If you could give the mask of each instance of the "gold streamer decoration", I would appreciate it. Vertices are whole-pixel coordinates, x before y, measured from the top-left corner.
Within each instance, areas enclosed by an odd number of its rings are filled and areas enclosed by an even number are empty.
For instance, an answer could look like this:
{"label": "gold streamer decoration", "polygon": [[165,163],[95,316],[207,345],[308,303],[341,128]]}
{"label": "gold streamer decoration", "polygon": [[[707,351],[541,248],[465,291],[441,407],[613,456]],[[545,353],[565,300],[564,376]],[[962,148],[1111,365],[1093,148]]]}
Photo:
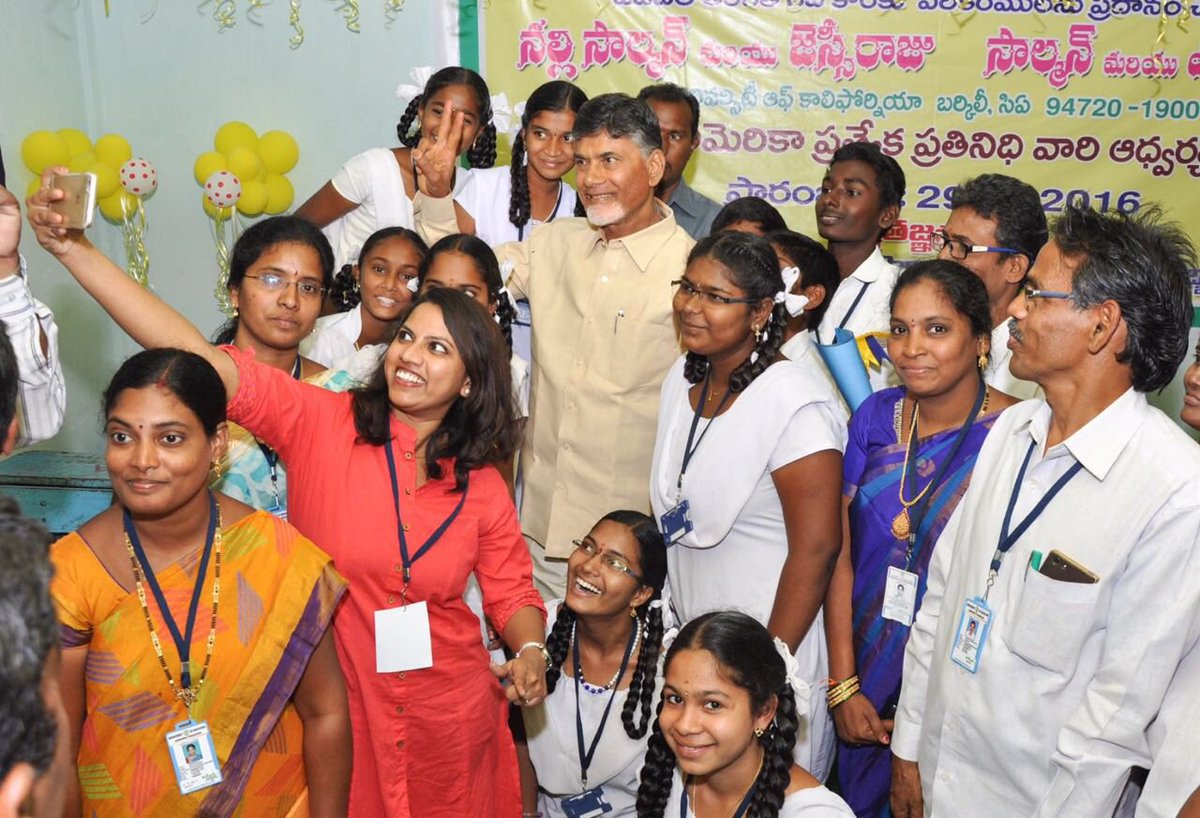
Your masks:
{"label": "gold streamer decoration", "polygon": [[222,32],[235,26],[236,22],[236,13],[237,9],[235,0],[217,0],[213,13],[213,18],[218,24],[218,32]]}
{"label": "gold streamer decoration", "polygon": [[[235,243],[238,236],[236,211],[236,207],[223,207],[218,209],[216,217],[211,220],[213,233],[217,254],[218,275],[214,294],[218,307],[226,317],[234,317],[235,310],[228,292],[228,282],[230,270],[230,246]],[[225,228],[229,222],[229,231]]]}
{"label": "gold streamer decoration", "polygon": [[387,21],[384,27],[390,29],[391,25],[397,20],[399,15],[403,10],[404,4],[404,0],[384,0],[384,11]]}
{"label": "gold streamer decoration", "polygon": [[122,230],[127,260],[127,273],[143,287],[148,287],[148,274],[150,259],[144,240],[147,223],[142,197],[135,196],[136,205],[131,208],[126,199],[122,199]]}
{"label": "gold streamer decoration", "polygon": [[359,0],[342,0],[336,9],[342,16],[345,22],[346,28],[353,33],[360,33],[359,15],[360,11],[359,6]]}
{"label": "gold streamer decoration", "polygon": [[290,8],[289,23],[295,33],[289,40],[289,47],[294,50],[299,48],[303,44],[304,38],[304,30],[300,22],[300,10],[301,4],[300,0],[290,0]]}
{"label": "gold streamer decoration", "polygon": [[262,26],[262,22],[260,18],[262,13],[262,9],[269,3],[269,0],[249,0],[246,16],[253,24]]}

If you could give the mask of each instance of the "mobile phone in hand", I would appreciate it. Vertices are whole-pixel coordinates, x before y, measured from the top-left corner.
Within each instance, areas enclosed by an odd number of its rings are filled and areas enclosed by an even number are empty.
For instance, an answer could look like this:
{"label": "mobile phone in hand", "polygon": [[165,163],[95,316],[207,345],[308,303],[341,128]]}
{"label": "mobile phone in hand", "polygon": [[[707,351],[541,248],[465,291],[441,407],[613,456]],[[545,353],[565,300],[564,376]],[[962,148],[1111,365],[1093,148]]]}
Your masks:
{"label": "mobile phone in hand", "polygon": [[92,173],[72,173],[53,176],[52,187],[60,189],[67,195],[62,199],[49,205],[50,210],[62,216],[64,221],[61,226],[71,229],[84,229],[91,225],[94,217],[97,177]]}

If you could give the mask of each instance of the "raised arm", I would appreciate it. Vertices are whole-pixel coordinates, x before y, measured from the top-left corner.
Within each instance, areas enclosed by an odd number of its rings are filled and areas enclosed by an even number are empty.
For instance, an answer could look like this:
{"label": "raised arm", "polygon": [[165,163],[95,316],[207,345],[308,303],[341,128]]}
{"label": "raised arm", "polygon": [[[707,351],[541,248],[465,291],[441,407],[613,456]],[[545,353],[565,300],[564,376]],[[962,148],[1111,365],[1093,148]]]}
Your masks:
{"label": "raised arm", "polygon": [[331,181],[327,181],[324,185],[307,200],[293,213],[296,217],[303,218],[321,229],[360,206],[355,202],[347,199],[339,193]]}
{"label": "raised arm", "polygon": [[90,243],[82,231],[61,228],[62,217],[48,209],[51,203],[64,198],[63,191],[50,187],[54,174],[69,172],[66,167],[56,167],[43,172],[41,188],[27,202],[29,221],[40,244],[61,263],[93,298],[131,338],[145,348],[179,348],[193,352],[207,359],[219,374],[230,397],[237,393],[238,371],[232,359],[210,344],[200,331],[181,314],[132,279]]}

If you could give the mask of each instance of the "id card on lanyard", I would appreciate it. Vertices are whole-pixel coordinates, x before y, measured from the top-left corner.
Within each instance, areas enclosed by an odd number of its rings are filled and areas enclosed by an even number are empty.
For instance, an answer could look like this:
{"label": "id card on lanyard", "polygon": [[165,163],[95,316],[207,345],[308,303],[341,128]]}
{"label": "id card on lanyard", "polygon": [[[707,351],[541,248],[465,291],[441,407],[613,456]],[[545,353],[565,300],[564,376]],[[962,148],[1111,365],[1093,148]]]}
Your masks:
{"label": "id card on lanyard", "polygon": [[402,520],[397,472],[392,440],[384,446],[396,514],[398,541],[402,564],[403,587],[400,607],[375,611],[375,632],[377,672],[384,673],[405,671],[431,667],[433,663],[430,625],[426,601],[409,603],[406,597],[413,565],[439,541],[457,518],[465,503],[469,487],[469,474],[456,506],[440,525],[416,551],[410,554],[406,534],[407,527]]}
{"label": "id card on lanyard", "polygon": [[1044,511],[1054,498],[1083,468],[1082,463],[1076,462],[1057,480],[1010,534],[1010,526],[1023,481],[1036,446],[1036,442],[1031,442],[1018,473],[1003,520],[996,551],[990,564],[984,595],[965,599],[951,654],[952,661],[972,673],[978,672],[990,629],[993,612],[988,605],[988,598],[1006,553]]}
{"label": "id card on lanyard", "polygon": [[693,529],[693,524],[690,518],[690,506],[687,500],[682,498],[682,482],[692,458],[733,392],[727,388],[712,417],[697,440],[695,437],[704,406],[707,402],[711,375],[711,369],[705,376],[689,430],[679,475],[677,479],[675,505],[660,516],[660,529],[668,545],[672,545]]}

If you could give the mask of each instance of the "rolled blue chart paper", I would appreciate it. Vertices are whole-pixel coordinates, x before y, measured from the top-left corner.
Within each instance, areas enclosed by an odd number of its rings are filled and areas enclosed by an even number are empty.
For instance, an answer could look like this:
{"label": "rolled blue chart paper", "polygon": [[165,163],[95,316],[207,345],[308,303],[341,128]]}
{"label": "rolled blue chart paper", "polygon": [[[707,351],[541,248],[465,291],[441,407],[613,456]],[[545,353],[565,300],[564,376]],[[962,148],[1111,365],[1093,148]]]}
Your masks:
{"label": "rolled blue chart paper", "polygon": [[843,328],[836,328],[835,341],[831,344],[817,344],[818,351],[833,377],[838,387],[852,412],[872,393],[865,364],[861,356],[856,338],[852,332]]}

